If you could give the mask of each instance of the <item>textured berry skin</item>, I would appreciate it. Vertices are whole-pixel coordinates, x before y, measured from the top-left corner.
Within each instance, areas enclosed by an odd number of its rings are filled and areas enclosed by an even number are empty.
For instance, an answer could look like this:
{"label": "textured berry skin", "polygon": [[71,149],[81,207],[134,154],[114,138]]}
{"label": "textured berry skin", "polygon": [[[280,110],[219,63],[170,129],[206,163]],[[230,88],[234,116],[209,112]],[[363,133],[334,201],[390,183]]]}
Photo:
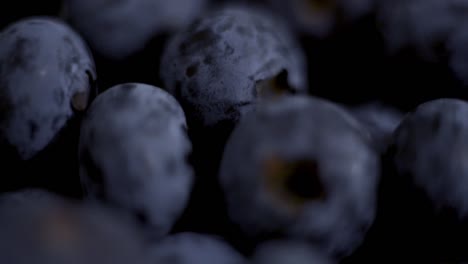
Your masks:
{"label": "textured berry skin", "polygon": [[247,262],[242,256],[221,239],[213,236],[187,232],[183,233],[180,233],[167,237],[159,243],[154,245],[150,252],[149,260],[153,263],[164,264],[203,264],[207,263],[228,264],[246,264]]}
{"label": "textured berry skin", "polygon": [[[351,253],[362,241],[375,216],[377,187],[379,172],[379,163],[378,156],[372,147],[370,137],[357,121],[343,109],[322,99],[296,96],[292,96],[266,103],[258,107],[257,111],[245,116],[234,130],[226,146],[220,170],[220,181],[226,197],[229,214],[233,222],[241,226],[244,232],[254,237],[287,236],[310,241],[325,252],[339,257]],[[301,160],[305,162],[305,169],[290,167],[287,163],[300,164]],[[296,186],[289,189],[289,182],[297,177]]]}
{"label": "textured berry skin", "polygon": [[298,264],[328,264],[339,263],[318,250],[305,243],[295,241],[281,240],[273,240],[261,244],[256,248],[252,263],[255,264],[283,264],[287,263]]}
{"label": "textured berry skin", "polygon": [[406,48],[412,48],[422,57],[428,60],[439,59],[440,51],[446,48],[447,42],[451,35],[466,19],[466,13],[465,11],[468,6],[468,1],[462,0],[378,0],[377,18],[381,26],[383,35],[389,52],[392,54],[396,53]]}
{"label": "textured berry skin", "polygon": [[268,3],[271,7],[290,21],[298,31],[316,37],[324,37],[329,36],[333,32],[339,21],[342,22],[350,23],[368,14],[372,11],[373,5],[375,0],[295,0],[291,1],[273,0],[262,0]]}
{"label": "textured berry skin", "polygon": [[28,160],[47,146],[60,131],[74,114],[74,110],[83,110],[87,107],[91,86],[96,77],[93,59],[82,39],[69,27],[60,21],[44,17],[38,17],[21,20],[5,28],[0,34],[0,142],[7,145],[17,153],[21,159]]}
{"label": "textured berry skin", "polygon": [[0,259],[5,263],[26,264],[30,263],[45,264],[67,264],[71,263],[82,264],[91,264],[114,263],[119,264],[144,263],[143,241],[141,235],[134,222],[128,221],[116,212],[97,205],[80,205],[57,197],[52,200],[25,200],[20,203],[8,204],[2,203],[0,207],[0,231],[2,235],[0,242]]}
{"label": "textured berry skin", "polygon": [[207,0],[131,0],[117,1],[95,0],[65,0],[67,16],[71,22],[83,35],[87,39],[94,50],[107,57],[113,59],[122,59],[134,53],[143,48],[151,38],[159,34],[176,30],[184,27],[202,12],[207,3]]}
{"label": "textured berry skin", "polygon": [[303,54],[298,44],[285,26],[275,17],[259,9],[253,8],[247,8],[240,5],[228,5],[207,14],[201,19],[194,23],[186,30],[176,35],[169,43],[162,59],[160,75],[166,87],[181,103],[188,114],[189,123],[193,120],[203,126],[211,126],[226,120],[235,121],[246,112],[252,109],[264,91],[260,91],[257,85],[258,82],[281,76],[286,78],[288,89],[292,92],[305,92],[307,88],[306,65]]}
{"label": "textured berry skin", "polygon": [[468,178],[468,167],[465,161],[468,145],[468,124],[466,120],[468,113],[468,103],[457,99],[438,99],[421,104],[413,112],[409,113],[401,123],[393,135],[394,155],[394,162],[398,174],[409,177],[414,184],[425,193],[437,209],[444,209],[451,208],[460,219],[466,220],[468,215],[468,198],[467,194]]}
{"label": "textured berry skin", "polygon": [[151,229],[151,236],[159,237],[167,233],[186,205],[193,181],[193,174],[187,159],[191,151],[191,145],[186,134],[185,116],[177,101],[169,94],[159,88],[144,84],[128,83],[115,86],[98,96],[91,106],[83,122],[81,129],[79,152],[80,162],[80,175],[85,190],[90,196],[102,199],[129,210],[147,223]]}

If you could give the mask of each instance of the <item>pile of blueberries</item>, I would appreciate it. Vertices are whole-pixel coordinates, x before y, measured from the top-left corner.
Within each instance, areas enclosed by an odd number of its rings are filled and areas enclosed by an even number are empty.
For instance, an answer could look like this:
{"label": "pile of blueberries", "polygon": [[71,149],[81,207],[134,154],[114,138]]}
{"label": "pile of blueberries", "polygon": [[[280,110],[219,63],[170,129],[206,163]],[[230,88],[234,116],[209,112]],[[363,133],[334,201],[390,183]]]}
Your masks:
{"label": "pile of blueberries", "polygon": [[381,263],[394,262],[439,263],[463,263],[468,261],[468,74],[468,0],[114,0],[53,0],[45,1],[1,1],[0,12],[0,263],[11,264],[243,264]]}

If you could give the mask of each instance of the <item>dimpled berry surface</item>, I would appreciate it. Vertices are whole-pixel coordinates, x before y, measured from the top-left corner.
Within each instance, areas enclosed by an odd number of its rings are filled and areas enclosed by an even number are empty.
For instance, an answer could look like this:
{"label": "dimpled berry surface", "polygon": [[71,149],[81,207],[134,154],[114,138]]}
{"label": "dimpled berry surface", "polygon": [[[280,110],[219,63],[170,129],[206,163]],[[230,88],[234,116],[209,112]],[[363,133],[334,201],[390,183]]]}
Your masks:
{"label": "dimpled berry surface", "polygon": [[95,77],[94,62],[83,41],[71,28],[58,20],[43,17],[41,18],[31,18],[19,21],[4,29],[0,34],[0,106],[1,110],[0,125],[0,141],[13,147],[22,159],[29,159],[48,145],[55,136],[64,126],[74,113],[73,104],[80,110],[86,108],[92,82]]}
{"label": "dimpled berry surface", "polygon": [[161,76],[167,89],[179,99],[189,114],[204,125],[213,125],[222,120],[236,120],[242,115],[253,107],[260,96],[256,88],[256,82],[272,78],[284,70],[287,71],[287,81],[292,90],[299,92],[305,92],[307,88],[306,65],[303,55],[293,36],[279,19],[259,9],[228,5],[223,8],[210,12],[193,24],[186,30],[176,35],[170,42],[162,59],[161,68]]}

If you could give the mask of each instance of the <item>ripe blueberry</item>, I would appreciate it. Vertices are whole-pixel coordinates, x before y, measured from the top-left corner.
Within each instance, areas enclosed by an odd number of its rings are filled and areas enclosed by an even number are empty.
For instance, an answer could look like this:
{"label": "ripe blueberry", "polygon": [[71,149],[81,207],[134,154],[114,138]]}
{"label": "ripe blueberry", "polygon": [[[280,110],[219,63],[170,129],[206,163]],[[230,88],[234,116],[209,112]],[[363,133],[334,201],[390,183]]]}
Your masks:
{"label": "ripe blueberry", "polygon": [[274,16],[258,8],[250,8],[234,5],[228,5],[207,14],[193,24],[186,30],[176,35],[169,43],[162,59],[160,76],[168,90],[179,100],[186,111],[189,124],[194,123],[202,126],[213,126],[222,121],[231,121],[235,122],[245,113],[253,108],[259,99],[280,93],[285,93],[305,92],[307,88],[306,65],[302,52],[298,44],[285,25]]}
{"label": "ripe blueberry", "polygon": [[87,107],[92,83],[96,78],[93,59],[82,39],[70,27],[56,19],[42,17],[24,19],[13,24],[3,30],[0,34],[0,142],[15,151],[23,161],[30,159],[49,144],[63,128],[68,120],[74,116],[74,110],[83,111]]}
{"label": "ripe blueberry", "polygon": [[370,136],[348,112],[322,99],[309,97],[292,96],[266,102],[258,107],[257,111],[246,115],[234,130],[226,146],[220,170],[220,181],[224,191],[230,216],[233,222],[239,225],[245,233],[256,239],[262,239],[279,236],[293,237],[310,241],[325,252],[340,257],[351,253],[361,242],[374,219],[376,207],[377,184],[379,177],[379,159],[376,151],[372,148]]}
{"label": "ripe blueberry", "polygon": [[186,135],[185,118],[183,111],[177,102],[171,95],[159,88],[145,84],[133,83],[127,83],[112,87],[97,97],[90,107],[89,111],[84,119],[81,129],[79,152],[80,166],[80,175],[85,191],[90,197],[100,199],[128,210],[145,223],[150,229],[150,236],[158,238],[168,233],[173,224],[185,208],[191,189],[193,179],[192,170],[188,162],[187,158],[191,150],[191,144]]}

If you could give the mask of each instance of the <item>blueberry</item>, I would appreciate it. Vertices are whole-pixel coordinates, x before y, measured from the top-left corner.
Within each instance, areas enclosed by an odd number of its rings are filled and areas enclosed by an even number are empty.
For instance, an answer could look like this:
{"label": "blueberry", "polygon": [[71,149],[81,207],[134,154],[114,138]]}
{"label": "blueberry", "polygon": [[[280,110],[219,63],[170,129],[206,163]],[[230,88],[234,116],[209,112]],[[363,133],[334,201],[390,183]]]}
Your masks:
{"label": "blueberry", "polygon": [[178,233],[167,237],[159,243],[154,245],[149,254],[150,255],[149,259],[154,263],[163,264],[204,264],[208,263],[227,264],[238,264],[247,263],[243,256],[242,256],[228,245],[228,244],[219,237],[188,232]]}
{"label": "blueberry", "polygon": [[191,149],[191,144],[187,137],[186,130],[185,117],[182,109],[177,102],[171,95],[159,88],[141,83],[127,83],[112,87],[98,96],[91,106],[82,123],[79,148],[80,174],[84,188],[90,198],[97,198],[126,209],[137,217],[150,227],[150,235],[156,238],[166,234],[186,206],[193,179],[192,171],[187,159]]}
{"label": "blueberry", "polygon": [[423,58],[427,60],[436,60],[441,58],[440,56],[444,54],[448,39],[452,33],[465,19],[466,14],[464,11],[468,6],[468,1],[438,0],[378,0],[378,6],[377,17],[389,52],[393,54],[397,53],[407,48],[412,48]]}
{"label": "blueberry", "polygon": [[220,181],[224,191],[230,216],[233,222],[239,225],[245,233],[254,239],[261,240],[273,237],[292,237],[310,241],[322,251],[340,257],[350,254],[361,243],[375,216],[379,161],[377,153],[372,147],[369,135],[347,111],[323,99],[308,97],[292,96],[267,102],[258,107],[257,111],[245,116],[234,130],[226,146],[220,170]]}
{"label": "blueberry", "polygon": [[392,134],[399,124],[403,117],[403,113],[396,109],[388,105],[376,102],[372,102],[374,103],[370,103],[357,106],[350,109],[351,113],[366,127],[371,134],[377,148],[379,150],[383,153],[387,148],[390,142]]}
{"label": "blueberry", "polygon": [[371,13],[374,4],[374,0],[301,0],[292,1],[271,0],[262,0],[271,5],[271,7],[290,21],[298,30],[300,32],[317,37],[327,37],[331,34],[339,22],[349,24],[366,15]]}
{"label": "blueberry", "polygon": [[[0,207],[0,232],[3,236],[0,240],[0,259],[2,263],[25,264],[29,263],[46,264],[63,264],[67,263],[88,264],[113,263],[118,264],[145,263],[143,242],[141,234],[134,222],[127,221],[114,211],[97,205],[82,205],[66,200],[62,200],[58,202],[50,202],[30,200],[27,206],[18,206]],[[33,206],[36,201],[38,206]]]}
{"label": "blueberry", "polygon": [[52,18],[40,17],[21,20],[5,28],[0,34],[0,142],[17,153],[22,160],[30,159],[47,146],[63,128],[68,120],[74,116],[74,111],[83,111],[87,106],[92,82],[96,78],[93,59],[82,39],[66,24]]}
{"label": "blueberry", "polygon": [[161,0],[135,0],[131,1],[83,0],[65,0],[65,4],[66,16],[70,21],[83,35],[87,39],[94,50],[103,55],[112,59],[123,59],[143,48],[152,37],[167,31],[173,31],[184,27],[202,12],[207,3],[207,0],[173,0],[169,1]]}
{"label": "blueberry", "polygon": [[393,135],[394,155],[394,163],[398,174],[409,177],[414,185],[424,192],[436,209],[440,210],[450,208],[461,219],[468,219],[468,198],[467,194],[468,179],[467,175],[468,168],[465,161],[466,152],[468,144],[468,123],[465,118],[468,113],[468,103],[457,99],[438,99],[421,104],[405,117]]}
{"label": "blueberry", "polygon": [[291,241],[273,240],[259,245],[256,249],[254,254],[252,263],[255,264],[325,264],[339,263],[319,250],[307,244],[296,241]]}
{"label": "blueberry", "polygon": [[180,101],[187,113],[188,122],[203,126],[213,126],[222,121],[235,121],[246,112],[253,108],[258,100],[275,94],[305,92],[307,88],[306,65],[302,51],[294,38],[285,26],[278,18],[258,8],[239,5],[228,5],[209,13],[194,23],[186,30],[178,34],[169,42],[161,63],[161,77],[169,91]]}

